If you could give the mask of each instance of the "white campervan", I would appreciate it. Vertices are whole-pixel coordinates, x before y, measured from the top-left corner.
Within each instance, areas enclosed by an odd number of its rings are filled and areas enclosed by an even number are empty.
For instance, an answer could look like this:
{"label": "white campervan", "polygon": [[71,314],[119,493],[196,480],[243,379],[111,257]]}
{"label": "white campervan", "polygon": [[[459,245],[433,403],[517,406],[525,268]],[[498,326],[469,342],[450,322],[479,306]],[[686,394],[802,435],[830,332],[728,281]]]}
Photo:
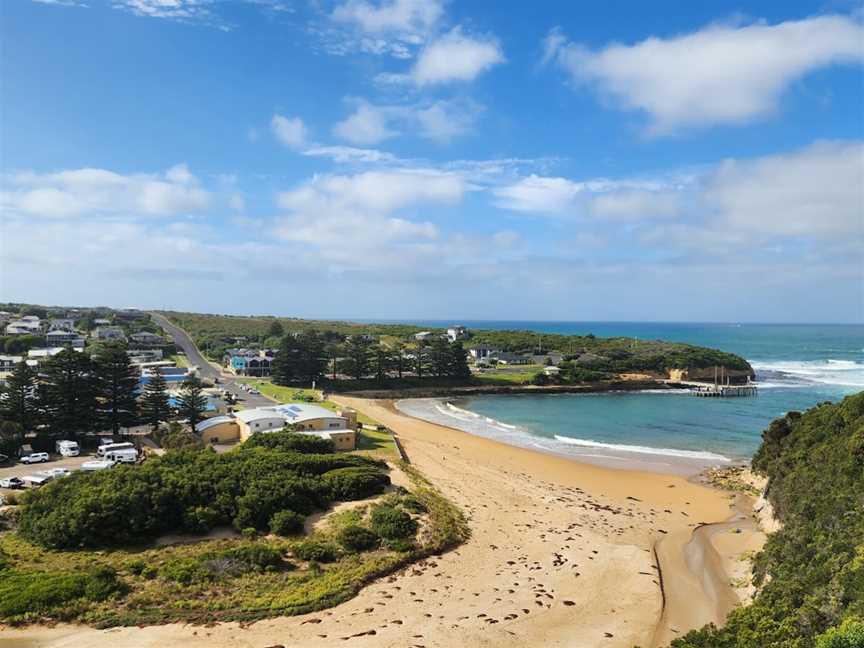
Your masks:
{"label": "white campervan", "polygon": [[65,457],[75,457],[80,455],[80,447],[76,441],[66,440],[58,440],[56,443],[56,452]]}
{"label": "white campervan", "polygon": [[135,445],[130,442],[120,442],[118,443],[113,443],[100,445],[97,449],[97,455],[100,457],[106,457],[108,453],[109,453],[121,450],[135,450]]}
{"label": "white campervan", "polygon": [[107,452],[104,456],[106,460],[116,463],[120,463],[133,464],[137,462],[138,456],[138,451],[134,448],[129,449],[120,449]]}

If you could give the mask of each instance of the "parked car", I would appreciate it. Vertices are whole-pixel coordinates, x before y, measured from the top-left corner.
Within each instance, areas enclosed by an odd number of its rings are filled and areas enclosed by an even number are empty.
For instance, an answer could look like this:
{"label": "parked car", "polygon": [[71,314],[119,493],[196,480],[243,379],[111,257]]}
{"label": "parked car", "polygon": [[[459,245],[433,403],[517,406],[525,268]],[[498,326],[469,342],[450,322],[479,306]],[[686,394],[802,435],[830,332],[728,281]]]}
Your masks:
{"label": "parked car", "polygon": [[50,461],[50,455],[46,452],[36,452],[21,457],[20,461],[25,464],[42,463]]}
{"label": "parked car", "polygon": [[111,468],[115,464],[111,461],[104,460],[100,461],[92,461],[81,463],[81,470],[86,471],[97,471]]}
{"label": "parked car", "polygon": [[17,477],[10,477],[8,478],[0,479],[0,488],[17,489],[21,489],[25,486],[23,480]]}
{"label": "parked car", "polygon": [[39,474],[49,475],[56,478],[63,477],[67,476],[71,474],[71,470],[64,468],[54,468],[50,469],[42,471],[41,470]]}

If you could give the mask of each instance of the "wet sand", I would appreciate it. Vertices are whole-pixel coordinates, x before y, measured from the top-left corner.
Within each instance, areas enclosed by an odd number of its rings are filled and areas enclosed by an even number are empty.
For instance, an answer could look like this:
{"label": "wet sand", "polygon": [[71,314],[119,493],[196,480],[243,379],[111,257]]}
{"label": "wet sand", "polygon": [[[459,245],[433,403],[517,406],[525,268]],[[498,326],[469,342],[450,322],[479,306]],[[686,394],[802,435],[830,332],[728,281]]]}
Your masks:
{"label": "wet sand", "polygon": [[[0,633],[2,648],[40,646],[71,647],[110,646],[116,648],[176,646],[230,648],[282,646],[418,647],[491,646],[644,647],[661,644],[707,622],[721,623],[735,597],[725,568],[752,537],[703,526],[721,523],[733,516],[729,494],[689,482],[677,476],[603,468],[507,445],[406,416],[396,411],[390,402],[334,397],[337,402],[357,408],[395,430],[412,463],[468,515],[472,536],[462,547],[411,566],[364,589],[356,598],[329,610],[304,616],[278,618],[244,626],[232,622],[201,628],[176,624],[155,627],[97,630],[69,625],[8,630]],[[712,535],[723,534],[722,552],[712,545]]]}

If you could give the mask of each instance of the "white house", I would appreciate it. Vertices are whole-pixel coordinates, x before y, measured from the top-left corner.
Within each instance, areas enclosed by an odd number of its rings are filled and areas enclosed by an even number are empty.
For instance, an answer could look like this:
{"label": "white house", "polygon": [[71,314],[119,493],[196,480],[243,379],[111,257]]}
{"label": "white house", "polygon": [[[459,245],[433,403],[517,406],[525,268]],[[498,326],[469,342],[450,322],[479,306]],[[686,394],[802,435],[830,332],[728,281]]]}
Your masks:
{"label": "white house", "polygon": [[429,331],[423,331],[417,333],[413,336],[415,340],[420,341],[426,340],[432,337],[433,333]]}
{"label": "white house", "polygon": [[126,337],[121,327],[115,326],[99,326],[94,331],[92,335],[97,341],[125,341]]}
{"label": "white house", "polygon": [[50,320],[50,328],[53,330],[74,331],[75,324],[75,320],[71,318],[55,318]]}
{"label": "white house", "polygon": [[83,341],[77,333],[71,330],[59,329],[48,331],[45,337],[49,347],[56,346],[61,346],[67,343],[73,344],[75,341],[81,340],[81,346],[83,346]]}
{"label": "white house", "polygon": [[165,344],[165,340],[162,336],[146,331],[141,331],[143,332],[134,333],[129,336],[130,340],[134,345],[142,347],[161,346]]}
{"label": "white house", "polygon": [[24,317],[10,322],[6,327],[5,331],[7,335],[30,334],[37,335],[41,333],[42,327],[38,317],[32,316],[26,316]]}
{"label": "white house", "polygon": [[467,330],[464,326],[458,325],[448,327],[447,332],[447,336],[449,341],[453,342],[457,340],[467,338],[468,336]]}
{"label": "white house", "polygon": [[475,361],[483,361],[488,360],[492,356],[500,353],[500,350],[494,348],[484,344],[479,344],[473,346],[468,349],[469,356]]}

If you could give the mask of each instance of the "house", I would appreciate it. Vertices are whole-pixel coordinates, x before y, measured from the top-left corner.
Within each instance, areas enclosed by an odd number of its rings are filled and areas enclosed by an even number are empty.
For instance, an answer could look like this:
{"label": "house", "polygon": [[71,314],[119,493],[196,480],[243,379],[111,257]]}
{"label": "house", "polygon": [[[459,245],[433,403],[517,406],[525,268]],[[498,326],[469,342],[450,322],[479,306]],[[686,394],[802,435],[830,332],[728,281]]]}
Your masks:
{"label": "house", "polygon": [[260,377],[266,377],[271,375],[272,365],[272,359],[275,354],[272,350],[234,349],[229,349],[223,358],[223,364],[230,369],[237,375]]}
{"label": "house", "polygon": [[115,312],[115,318],[125,321],[130,321],[147,319],[149,315],[145,312],[134,308],[125,308]]}
{"label": "house", "polygon": [[[63,351],[67,347],[48,347],[50,348],[34,349],[30,349],[27,353],[28,358],[37,362],[42,362],[54,356]],[[83,347],[72,347],[74,351],[83,352]],[[30,364],[29,359],[27,364]]]}
{"label": "house", "polygon": [[107,326],[111,325],[111,320],[106,318],[97,318],[93,320],[93,324],[98,327],[99,326]]}
{"label": "house", "polygon": [[84,340],[75,332],[71,330],[59,329],[49,331],[45,336],[48,347],[55,347],[62,346],[66,344],[83,347],[84,345]]}
{"label": "house", "polygon": [[468,337],[468,333],[467,329],[463,326],[459,325],[455,325],[448,328],[446,333],[448,338],[450,342],[454,342],[460,339],[464,339]]}
{"label": "house", "polygon": [[270,432],[283,429],[287,425],[293,425],[298,432],[331,439],[337,450],[353,450],[356,444],[356,433],[357,415],[354,410],[343,410],[335,412],[319,406],[305,403],[293,403],[239,411],[232,415],[214,417],[198,424],[195,429],[206,443],[244,441],[254,434]]}
{"label": "house", "polygon": [[38,317],[34,316],[26,316],[17,320],[13,320],[6,326],[5,331],[7,335],[18,335],[22,334],[39,335],[42,331],[42,326]]}
{"label": "house", "polygon": [[484,344],[479,344],[473,346],[468,349],[469,356],[476,362],[489,360],[491,356],[502,352],[499,350]]}
{"label": "house", "polygon": [[128,355],[131,362],[135,364],[142,364],[154,362],[157,362],[163,359],[163,353],[161,349],[136,349],[128,351]]}
{"label": "house", "polygon": [[18,364],[24,359],[23,356],[13,355],[0,355],[0,372],[4,372],[13,371]]}
{"label": "house", "polygon": [[129,336],[130,343],[133,347],[140,348],[158,347],[165,345],[165,340],[162,336],[146,331],[142,331],[140,332],[134,333]]}
{"label": "house", "polygon": [[52,330],[59,330],[73,332],[75,327],[75,320],[71,318],[52,318],[49,323],[49,328]]}
{"label": "house", "polygon": [[546,365],[550,365],[558,366],[563,360],[563,354],[556,352],[552,352],[544,354],[536,354],[531,357],[532,364]]}
{"label": "house", "polygon": [[511,365],[528,364],[531,362],[531,356],[524,355],[510,352],[500,351],[490,356],[490,361],[497,361],[498,363]]}
{"label": "house", "polygon": [[93,331],[92,336],[98,341],[102,342],[121,341],[125,341],[126,337],[121,327],[115,326],[99,326]]}
{"label": "house", "polygon": [[414,340],[418,341],[422,341],[427,340],[433,337],[433,333],[429,331],[423,331],[417,333],[413,335]]}
{"label": "house", "polygon": [[556,376],[560,374],[561,368],[557,366],[551,365],[543,368],[543,373],[548,376]]}

